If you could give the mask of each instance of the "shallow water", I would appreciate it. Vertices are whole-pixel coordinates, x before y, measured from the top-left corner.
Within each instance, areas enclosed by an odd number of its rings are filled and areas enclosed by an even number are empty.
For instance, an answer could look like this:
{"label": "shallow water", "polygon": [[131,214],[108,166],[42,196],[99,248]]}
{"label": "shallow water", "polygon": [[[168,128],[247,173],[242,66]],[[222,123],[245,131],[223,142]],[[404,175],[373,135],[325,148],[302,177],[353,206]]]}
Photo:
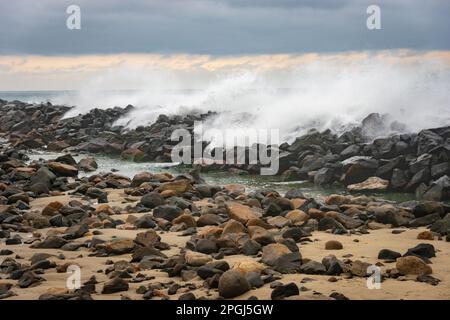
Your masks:
{"label": "shallow water", "polygon": [[[346,190],[340,187],[335,187],[321,188],[308,181],[295,181],[283,182],[279,176],[241,175],[235,175],[228,172],[206,172],[201,174],[207,183],[215,185],[238,184],[246,185],[247,190],[254,190],[264,188],[269,188],[277,191],[282,194],[292,188],[299,188],[306,196],[318,198],[331,194],[347,194]],[[187,172],[188,168],[170,163],[163,163],[147,162],[137,163],[124,160],[119,157],[111,157],[96,155],[94,157],[99,165],[96,171],[87,173],[80,171],[79,176],[85,176],[103,172],[109,172],[114,169],[120,174],[131,178],[136,174],[144,171],[148,171],[153,173],[164,172],[169,172],[173,174],[178,174]],[[402,202],[416,199],[413,194],[401,193],[374,193],[373,196],[384,199],[397,202]],[[64,153],[60,153],[43,151],[34,151],[28,154],[30,161],[34,160],[43,159],[47,160],[56,158]],[[89,156],[85,154],[72,154],[76,161]]]}

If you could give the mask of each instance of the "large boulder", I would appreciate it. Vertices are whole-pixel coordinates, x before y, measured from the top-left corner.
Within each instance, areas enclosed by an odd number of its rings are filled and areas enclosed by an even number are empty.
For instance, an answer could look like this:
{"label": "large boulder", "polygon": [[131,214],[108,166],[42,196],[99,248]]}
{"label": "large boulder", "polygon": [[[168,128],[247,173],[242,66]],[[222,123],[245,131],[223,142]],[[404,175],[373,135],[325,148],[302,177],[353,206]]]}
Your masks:
{"label": "large boulder", "polygon": [[165,202],[164,198],[157,192],[151,192],[146,194],[141,198],[140,203],[144,206],[151,209],[164,204]]}
{"label": "large boulder", "polygon": [[173,220],[182,214],[182,209],[176,206],[170,205],[159,205],[153,209],[153,216],[156,218],[161,218],[171,222]]}
{"label": "large boulder", "polygon": [[226,203],[226,207],[230,218],[238,221],[244,224],[246,224],[249,220],[253,219],[257,219],[261,216],[255,212],[253,209],[245,205],[243,205],[237,202],[231,201],[230,201]]}
{"label": "large boulder", "polygon": [[250,285],[244,274],[236,270],[228,270],[220,276],[218,288],[220,296],[227,298],[231,298],[239,296],[243,294],[251,289]]}
{"label": "large boulder", "polygon": [[49,162],[47,165],[54,173],[60,176],[77,176],[78,174],[78,169],[74,166],[71,165],[58,162]]}
{"label": "large boulder", "polygon": [[421,259],[417,257],[413,256],[408,256],[404,257],[401,257],[397,259],[396,267],[399,272],[404,275],[411,275],[409,274],[418,275],[431,274],[432,272],[432,268],[428,265]]}

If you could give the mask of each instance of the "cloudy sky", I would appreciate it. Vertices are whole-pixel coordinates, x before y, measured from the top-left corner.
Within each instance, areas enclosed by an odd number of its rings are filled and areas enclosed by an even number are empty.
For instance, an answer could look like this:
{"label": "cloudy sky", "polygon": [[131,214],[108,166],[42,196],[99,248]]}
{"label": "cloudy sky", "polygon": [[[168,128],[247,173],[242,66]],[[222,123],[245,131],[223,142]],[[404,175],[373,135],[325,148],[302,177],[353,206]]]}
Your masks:
{"label": "cloudy sky", "polygon": [[[289,64],[316,56],[355,54],[359,52],[409,52],[416,55],[439,55],[447,58],[450,47],[450,1],[438,0],[370,0],[139,0],[19,0],[11,1],[1,0],[0,21],[0,90],[76,89],[87,78],[98,72],[107,70],[118,65],[131,64],[136,67],[155,66],[176,69],[188,69],[194,67],[203,71],[226,66],[276,66]],[[367,8],[371,4],[377,4],[381,9],[381,30],[368,30],[366,26]],[[75,4],[81,8],[81,30],[70,30],[66,28],[67,6]]]}

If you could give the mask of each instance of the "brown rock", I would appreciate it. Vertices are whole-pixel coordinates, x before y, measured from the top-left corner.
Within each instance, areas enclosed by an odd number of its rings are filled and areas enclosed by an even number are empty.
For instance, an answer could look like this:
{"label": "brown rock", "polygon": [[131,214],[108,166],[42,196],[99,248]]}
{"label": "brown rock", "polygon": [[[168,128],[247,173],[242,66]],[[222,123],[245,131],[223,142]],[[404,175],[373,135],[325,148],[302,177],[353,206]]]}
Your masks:
{"label": "brown rock", "polygon": [[290,211],[286,214],[286,218],[290,219],[293,223],[299,222],[303,222],[309,219],[309,217],[305,212],[301,210],[296,209],[291,211]]}
{"label": "brown rock", "polygon": [[330,240],[325,243],[325,249],[328,250],[339,250],[343,249],[343,246],[339,241],[335,240]]}
{"label": "brown rock", "polygon": [[184,213],[176,218],[172,221],[172,224],[179,224],[183,223],[188,227],[196,227],[196,222],[194,218],[191,214]]}
{"label": "brown rock", "polygon": [[185,259],[187,264],[191,266],[201,266],[206,264],[212,261],[212,257],[206,254],[201,253],[199,252],[187,251],[185,255]]}
{"label": "brown rock", "polygon": [[114,210],[107,204],[102,204],[98,206],[95,211],[96,214],[104,213],[110,215],[111,215],[115,214]]}
{"label": "brown rock", "polygon": [[137,234],[136,237],[134,241],[138,244],[139,244],[145,247],[151,247],[153,246],[160,241],[160,237],[154,230],[150,229],[149,231],[143,232]]}
{"label": "brown rock", "polygon": [[50,202],[42,211],[42,215],[47,216],[53,216],[59,214],[59,210],[64,206],[61,202],[55,201],[54,202]]}
{"label": "brown rock", "polygon": [[180,195],[188,191],[192,188],[192,186],[190,181],[186,179],[182,179],[174,181],[162,183],[157,189],[160,193],[164,191],[169,190],[173,191],[176,195]]}
{"label": "brown rock", "polygon": [[111,241],[110,241],[103,244],[103,246],[108,254],[112,254],[119,255],[127,253],[130,253],[135,248],[135,244],[133,240],[131,239],[116,239]]}
{"label": "brown rock", "polygon": [[246,233],[247,231],[246,227],[241,223],[235,220],[231,219],[225,224],[225,226],[223,230],[222,235],[226,234],[235,233]]}
{"label": "brown rock", "polygon": [[371,264],[367,263],[368,262],[363,262],[359,260],[356,260],[352,262],[351,273],[356,276],[363,277],[367,276],[367,272],[368,268]]}
{"label": "brown rock", "polygon": [[268,245],[267,245],[263,248],[263,252],[261,261],[266,264],[269,265],[274,265],[277,259],[286,254],[288,254],[291,252],[288,247],[282,244],[278,243],[273,243]]}
{"label": "brown rock", "polygon": [[78,169],[75,167],[71,165],[65,164],[58,162],[50,162],[47,164],[50,169],[57,174],[63,176],[77,176],[78,174]]}
{"label": "brown rock", "polygon": [[370,177],[364,181],[359,183],[353,184],[347,186],[347,189],[352,192],[374,191],[384,191],[388,188],[389,184],[389,181],[387,180],[382,179],[378,177]]}
{"label": "brown rock", "polygon": [[396,266],[396,268],[401,274],[406,275],[412,274],[416,275],[431,274],[432,272],[432,268],[428,265],[421,259],[415,256],[404,256],[406,257],[401,257],[397,259]]}
{"label": "brown rock", "polygon": [[243,260],[236,262],[233,266],[233,270],[236,270],[243,273],[252,272],[260,273],[267,268],[266,267],[266,266],[253,260],[249,259],[247,260]]}
{"label": "brown rock", "polygon": [[325,215],[326,214],[322,211],[318,209],[314,208],[310,208],[308,211],[308,215],[312,218],[318,220],[322,219]]}
{"label": "brown rock", "polygon": [[230,218],[238,221],[244,224],[246,224],[248,220],[253,219],[258,219],[259,215],[249,207],[236,202],[230,201],[226,203],[227,210],[230,217]]}
{"label": "brown rock", "polygon": [[417,237],[417,239],[424,240],[434,240],[434,236],[432,232],[428,230],[426,230],[421,232],[420,232]]}

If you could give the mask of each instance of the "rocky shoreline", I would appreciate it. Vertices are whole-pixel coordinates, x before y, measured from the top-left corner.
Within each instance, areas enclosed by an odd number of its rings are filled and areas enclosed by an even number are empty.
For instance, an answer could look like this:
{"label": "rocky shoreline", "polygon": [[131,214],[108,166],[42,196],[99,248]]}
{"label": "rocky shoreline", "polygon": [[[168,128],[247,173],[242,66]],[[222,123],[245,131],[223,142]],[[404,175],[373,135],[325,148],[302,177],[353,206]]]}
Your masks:
{"label": "rocky shoreline", "polygon": [[[284,181],[299,180],[308,180],[319,186],[338,186],[345,187],[352,192],[405,192],[414,193],[418,199],[441,201],[450,200],[450,126],[423,130],[417,133],[402,133],[405,129],[401,123],[388,121],[384,115],[371,114],[362,121],[361,125],[338,135],[334,134],[329,130],[321,132],[312,129],[306,134],[295,139],[292,144],[284,143],[279,146],[279,174]],[[94,154],[116,155],[131,161],[148,161],[171,162],[170,152],[178,142],[171,141],[171,134],[176,129],[186,129],[192,132],[194,123],[216,115],[213,113],[179,116],[160,115],[153,124],[132,129],[121,126],[113,125],[116,121],[133,111],[134,107],[130,105],[124,108],[92,109],[88,113],[69,118],[62,117],[72,108],[49,104],[29,104],[18,101],[9,102],[0,100],[0,134],[16,148],[37,149],[61,152],[84,152]],[[261,165],[257,164],[233,165],[216,163],[203,166],[202,170],[228,171],[233,174],[259,173]],[[388,130],[399,132],[386,137],[378,137]],[[225,152],[216,148],[215,152]]]}
{"label": "rocky shoreline", "polygon": [[[68,108],[49,105],[24,105],[1,102],[0,128],[8,142],[0,146],[0,299],[82,300],[97,299],[366,299],[450,299],[450,205],[440,201],[447,197],[449,128],[422,131],[418,134],[367,143],[355,141],[357,135],[336,138],[329,132],[312,132],[281,148],[298,159],[303,165],[295,168],[290,165],[282,175],[289,177],[306,175],[318,183],[332,172],[344,172],[342,178],[358,192],[366,190],[361,184],[381,183],[390,171],[389,187],[399,171],[411,178],[405,183],[423,191],[423,196],[439,193],[439,198],[399,203],[379,199],[369,195],[334,195],[313,199],[294,188],[283,194],[271,189],[248,190],[242,185],[211,185],[204,182],[198,166],[184,174],[141,172],[131,179],[113,172],[101,173],[79,178],[80,171],[94,171],[97,165],[91,156],[76,162],[69,152],[145,154],[146,159],[164,160],[168,132],[174,126],[184,126],[194,120],[193,116],[172,120],[162,116],[152,126],[126,131],[111,124],[132,107],[97,110],[75,118],[61,119]],[[27,156],[20,150],[26,148],[44,148],[67,153],[54,159],[27,162]],[[79,266],[81,274],[81,287],[73,289],[66,287],[72,266]],[[374,267],[379,268],[381,290],[368,290],[367,281]],[[333,168],[337,153],[349,163]],[[158,147],[151,133],[158,135],[163,147]],[[353,142],[347,146],[341,145],[335,139]],[[391,145],[388,158],[386,145]],[[352,158],[363,153],[365,158]],[[134,149],[135,153],[124,151]]]}

